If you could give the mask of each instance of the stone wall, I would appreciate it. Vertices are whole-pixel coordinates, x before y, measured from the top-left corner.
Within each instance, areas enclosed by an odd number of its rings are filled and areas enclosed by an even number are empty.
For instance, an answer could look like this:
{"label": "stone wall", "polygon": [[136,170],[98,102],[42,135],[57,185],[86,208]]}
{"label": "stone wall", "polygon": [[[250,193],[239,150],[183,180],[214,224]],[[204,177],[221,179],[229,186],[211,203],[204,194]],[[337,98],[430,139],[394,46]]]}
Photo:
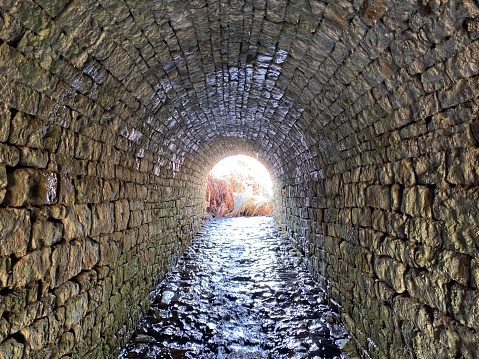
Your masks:
{"label": "stone wall", "polygon": [[108,66],[82,54],[81,45],[52,20],[67,2],[38,2],[20,1],[5,12],[6,2],[1,2],[0,23],[0,319],[0,358],[106,358],[116,353],[149,305],[149,293],[182,254],[189,240],[201,225],[204,202],[204,190],[185,174],[197,172],[199,165],[184,164],[180,175],[174,158],[154,152],[160,145],[154,132],[145,133],[143,128],[135,128],[148,110],[125,90],[108,70]]}
{"label": "stone wall", "polygon": [[[470,3],[425,1],[421,7],[409,2],[398,4],[364,37],[372,41],[363,45],[353,62],[350,57],[338,67],[331,80],[342,82],[346,71],[353,71],[358,61],[371,62],[351,86],[355,89],[354,101],[347,87],[334,103],[345,105],[342,114],[335,116],[350,121],[325,121],[323,131],[337,142],[340,149],[318,158],[315,167],[321,171],[308,171],[282,184],[279,217],[298,247],[304,254],[311,269],[327,287],[332,299],[341,306],[344,320],[361,349],[373,358],[476,358],[479,354],[479,283],[478,279],[479,197],[478,186],[479,134],[478,130],[479,90],[479,47],[476,17],[479,13],[477,6]],[[370,1],[378,7],[365,8],[366,17],[375,15],[390,6],[389,2]],[[343,32],[336,41],[346,47],[358,28],[351,32]],[[365,55],[383,50],[375,60],[364,60]],[[400,18],[409,19],[399,27]],[[323,109],[329,114],[333,106]]]}
{"label": "stone wall", "polygon": [[477,358],[479,321],[478,208],[479,7],[476,1],[406,0],[254,0],[236,1],[120,0],[0,0],[0,358],[97,358],[114,356],[149,303],[148,294],[182,252],[202,221],[205,202],[204,183],[208,170],[225,155],[244,153],[260,158],[271,170],[276,181],[277,217],[305,255],[311,269],[327,287],[332,299],[342,306],[344,320],[360,347],[374,358]]}
{"label": "stone wall", "polygon": [[0,145],[2,207],[0,211],[0,342],[0,358],[59,358],[66,354],[84,358],[101,358],[117,351],[117,346],[127,339],[127,335],[149,304],[149,292],[182,253],[188,241],[200,225],[204,193],[191,188],[184,178],[154,176],[150,170],[153,166],[147,155],[139,161],[132,156],[127,139],[95,128],[95,121],[72,110],[65,110],[72,122],[59,125],[44,118],[39,111],[23,112],[7,105],[2,108],[1,132],[4,136]]}

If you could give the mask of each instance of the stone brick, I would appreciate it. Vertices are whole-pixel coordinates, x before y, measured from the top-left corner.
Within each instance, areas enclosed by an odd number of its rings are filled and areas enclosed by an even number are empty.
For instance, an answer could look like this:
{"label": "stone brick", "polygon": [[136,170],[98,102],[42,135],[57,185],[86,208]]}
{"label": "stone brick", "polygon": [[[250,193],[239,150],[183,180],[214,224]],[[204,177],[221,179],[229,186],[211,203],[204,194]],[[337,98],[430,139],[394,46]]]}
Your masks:
{"label": "stone brick", "polygon": [[422,39],[419,39],[417,34],[409,33],[407,38],[404,38],[400,40],[396,40],[391,43],[391,53],[395,62],[397,66],[402,67],[406,66],[413,60],[420,56],[424,55],[428,50],[428,43]]}
{"label": "stone brick", "polygon": [[44,91],[54,87],[54,83],[48,73],[44,71],[38,64],[26,58],[9,45],[5,44],[0,46],[0,71],[6,74],[10,80],[22,83],[38,91]]}
{"label": "stone brick", "polygon": [[456,283],[451,289],[450,293],[451,301],[451,310],[453,317],[459,320],[463,324],[477,331],[479,327],[479,292],[476,290],[470,290],[469,288],[462,286]]}
{"label": "stone brick", "polygon": [[70,206],[75,204],[75,189],[74,185],[73,180],[70,176],[63,174],[65,173],[59,173],[59,184],[58,199],[58,203],[61,203],[65,205],[70,205]]}
{"label": "stone brick", "polygon": [[49,156],[48,152],[44,151],[37,150],[31,149],[27,147],[22,147],[20,153],[20,157],[18,165],[24,167],[32,167],[42,169],[46,169],[48,165],[49,161]]}
{"label": "stone brick", "polygon": [[124,281],[128,281],[129,280],[137,273],[139,269],[139,265],[138,260],[132,260],[125,264],[124,267]]}
{"label": "stone brick", "polygon": [[0,142],[6,142],[8,139],[10,132],[11,113],[7,107],[5,106],[0,106]]}
{"label": "stone brick", "polygon": [[6,167],[0,165],[0,203],[3,202],[6,192],[7,182],[8,184]]}
{"label": "stone brick", "polygon": [[68,209],[68,213],[66,217],[60,220],[63,224],[64,228],[64,232],[63,237],[67,240],[89,236],[91,232],[92,221],[90,208],[86,205],[74,205]]}
{"label": "stone brick", "polygon": [[471,148],[458,153],[454,153],[448,156],[448,164],[446,180],[449,184],[467,186],[474,185],[479,182],[479,174],[477,170],[479,163],[478,156],[479,152],[476,148]]}
{"label": "stone brick", "polygon": [[414,217],[414,216],[430,218],[432,217],[432,207],[434,195],[433,189],[423,186],[418,186],[410,188],[404,188],[404,196],[403,203],[401,209],[402,213],[408,214]]}
{"label": "stone brick", "polygon": [[45,11],[50,17],[54,18],[59,14],[61,10],[63,10],[68,3],[68,0],[58,0],[54,1],[40,0],[38,2]]}
{"label": "stone brick", "polygon": [[[451,351],[449,356],[461,355],[465,358],[474,358],[477,352],[477,343],[478,337],[477,333],[470,329],[462,325],[458,325],[457,327],[445,325],[445,334],[441,333],[443,338],[452,344],[447,343]],[[452,320],[447,323],[452,325]]]}
{"label": "stone brick", "polygon": [[439,309],[443,312],[447,312],[447,300],[449,293],[447,286],[449,280],[441,275],[436,273],[426,272],[428,271],[422,272],[411,268],[406,275],[406,286],[407,290],[412,297],[425,304],[433,308]]}
{"label": "stone brick", "polygon": [[378,299],[384,302],[390,302],[397,294],[395,290],[385,283],[381,281],[379,281],[375,283],[375,294]]}
{"label": "stone brick", "polygon": [[10,257],[2,258],[0,256],[0,286],[3,287],[7,287],[11,274],[11,259]]}
{"label": "stone brick", "polygon": [[18,21],[15,17],[11,15],[7,12],[2,14],[2,19],[0,23],[0,38],[4,40],[7,43],[14,43],[20,39],[24,31],[24,29],[20,21]]}
{"label": "stone brick", "polygon": [[[117,181],[104,181],[103,185],[102,194],[102,198],[106,201],[116,201],[119,199],[120,183]],[[109,169],[105,171],[107,172],[106,173],[111,173],[115,172],[113,170],[109,171]],[[108,174],[106,174],[103,176],[108,177]]]}
{"label": "stone brick", "polygon": [[474,256],[477,244],[477,228],[465,225],[457,224],[442,224],[442,226],[438,227],[439,231],[443,244],[444,248]]}
{"label": "stone brick", "polygon": [[479,51],[479,45],[477,42],[473,42],[468,46],[461,52],[454,57],[447,60],[446,65],[446,71],[449,76],[454,80],[476,76],[479,74],[479,65],[478,61]]}
{"label": "stone brick", "polygon": [[439,220],[447,222],[454,222],[460,224],[478,226],[479,222],[477,215],[477,204],[479,193],[474,189],[470,190],[461,191],[451,190],[442,190],[438,192],[434,199],[433,208],[434,217]]}
{"label": "stone brick", "polygon": [[66,281],[66,282],[57,287],[54,291],[54,293],[56,297],[56,305],[59,307],[64,306],[67,301],[71,298],[76,297],[79,293],[80,289],[79,288],[79,284],[75,282],[71,281]]}
{"label": "stone brick", "polygon": [[82,320],[88,308],[88,293],[84,293],[79,295],[68,300],[66,304],[65,303],[66,311],[65,324],[66,328],[72,328],[75,324],[79,324]]}
{"label": "stone brick", "polygon": [[130,213],[128,223],[128,228],[136,228],[140,226],[143,222],[143,215],[141,211],[137,210],[138,211],[130,211]]}
{"label": "stone brick", "polygon": [[31,231],[30,213],[26,210],[2,209],[4,210],[0,210],[0,256],[9,256],[13,253],[17,258],[26,254],[28,244]]}
{"label": "stone brick", "polygon": [[447,75],[445,71],[445,65],[442,63],[434,67],[431,67],[424,72],[423,72],[421,76],[421,80],[423,84],[424,90],[429,93],[441,90],[449,87],[452,82]]}
{"label": "stone brick", "polygon": [[364,204],[364,198],[363,194],[364,192],[364,185],[360,185],[352,184],[350,185],[345,185],[344,188],[344,196],[345,206],[348,207],[362,207]]}
{"label": "stone brick", "polygon": [[479,260],[475,258],[473,258],[471,262],[471,284],[473,288],[478,289],[479,289]]}
{"label": "stone brick", "polygon": [[0,358],[2,359],[19,358],[23,357],[24,349],[25,349],[25,345],[24,343],[20,343],[17,341],[13,339],[9,339],[0,344]]}
{"label": "stone brick", "polygon": [[[96,287],[98,282],[98,278],[97,273],[95,270],[85,270],[80,273],[80,274],[76,276],[76,279],[80,285],[80,289],[81,293],[89,291],[89,298],[91,298],[91,294],[90,290]],[[89,310],[90,312],[91,308],[96,308],[97,304],[93,303],[89,300]]]}
{"label": "stone brick", "polygon": [[406,291],[405,281],[404,277],[407,269],[405,265],[400,262],[387,257],[374,257],[374,270],[379,279],[384,281],[388,285],[395,289],[397,293],[402,293]]}
{"label": "stone brick", "polygon": [[130,215],[129,203],[125,200],[115,201],[115,231],[121,231],[127,229]]}
{"label": "stone brick", "polygon": [[377,253],[381,255],[387,256],[395,259],[407,265],[413,267],[417,266],[415,262],[415,255],[417,248],[410,243],[404,240],[390,237],[385,237],[379,246]]}
{"label": "stone brick", "polygon": [[84,248],[79,241],[72,241],[70,242],[56,246],[52,253],[51,262],[50,275],[52,279],[52,286],[55,288],[69,280],[82,271],[83,263]]}
{"label": "stone brick", "polygon": [[[322,270],[316,263],[321,253],[332,298],[342,304],[350,332],[371,358],[403,358],[406,349],[419,358],[474,357],[477,346],[474,300],[478,284],[477,247],[478,124],[478,4],[473,1],[319,1],[301,2],[259,1],[220,10],[215,4],[203,7],[190,3],[130,1],[4,0],[0,18],[0,255],[0,286],[17,286],[14,294],[0,296],[0,310],[12,323],[16,333],[0,319],[0,357],[56,357],[74,355],[93,358],[115,356],[121,326],[128,332],[141,311],[153,279],[158,280],[176,260],[203,217],[204,175],[217,159],[236,152],[255,154],[269,164],[276,178],[276,217],[306,254],[312,253],[310,267]],[[55,176],[55,194],[51,199],[37,190],[45,187],[41,175]],[[52,267],[44,276],[39,252],[50,250]],[[40,299],[56,294],[58,306],[46,316],[49,304]],[[24,335],[31,343],[16,343]],[[37,268],[27,272],[29,263]]]}
{"label": "stone brick", "polygon": [[102,182],[99,178],[92,176],[86,176],[81,178],[75,179],[73,181],[76,197],[76,203],[82,204],[93,203],[97,204],[101,202],[102,198],[101,199],[102,191],[101,193]]}
{"label": "stone brick", "polygon": [[42,315],[41,311],[42,307],[42,303],[38,302],[27,306],[20,311],[17,311],[10,313],[9,320],[11,324],[10,333],[11,334],[15,333],[24,328],[31,325],[38,317]]}
{"label": "stone brick", "polygon": [[417,184],[417,180],[415,172],[413,162],[409,159],[405,159],[405,160],[398,162],[393,163],[393,170],[396,182],[405,186],[409,186]]}
{"label": "stone brick", "polygon": [[27,327],[20,330],[20,332],[26,340],[27,347],[32,350],[39,350],[45,347],[48,342],[49,338],[49,322],[47,318],[43,318],[36,321],[30,326]]}
{"label": "stone brick", "polygon": [[418,184],[425,185],[441,184],[445,179],[447,170],[445,165],[446,161],[446,156],[444,152],[437,153],[431,153],[427,156],[423,156],[415,159],[415,167],[417,178]]}
{"label": "stone brick", "polygon": [[439,92],[438,97],[442,107],[445,109],[476,98],[479,94],[479,86],[478,82],[474,79],[465,79],[457,81],[451,89]]}
{"label": "stone brick", "polygon": [[98,263],[99,266],[110,265],[108,264],[114,263],[118,260],[121,254],[121,245],[116,242],[110,241],[110,236],[104,236],[100,238],[100,259]]}
{"label": "stone brick", "polygon": [[10,324],[5,318],[1,317],[0,320],[0,340],[4,341],[10,333],[11,329],[11,325]]}
{"label": "stone brick", "polygon": [[0,164],[1,164],[9,166],[16,166],[18,164],[20,157],[20,151],[15,147],[0,143]]}
{"label": "stone brick", "polygon": [[49,247],[44,249],[33,252],[26,255],[13,265],[12,272],[12,282],[10,286],[14,288],[20,288],[32,282],[44,279],[50,270],[51,264],[50,256],[52,251]]}
{"label": "stone brick", "polygon": [[23,311],[26,307],[29,301],[27,297],[28,291],[25,289],[23,289],[18,291],[14,291],[9,294],[2,296],[1,300],[0,305],[2,312],[13,312],[17,313]]}
{"label": "stone brick", "polygon": [[44,217],[40,217],[35,220],[32,226],[32,235],[30,247],[35,250],[45,247],[49,247],[61,241],[63,237],[63,224],[54,221],[50,221]]}
{"label": "stone brick", "polygon": [[0,93],[3,103],[24,112],[32,115],[37,113],[39,101],[39,94],[31,88],[17,84],[13,87],[13,84],[6,77],[2,76],[0,78]]}
{"label": "stone brick", "polygon": [[469,285],[470,281],[471,271],[471,257],[467,255],[453,252],[451,251],[442,251],[439,256],[438,263],[438,269],[444,272],[446,276],[455,281],[465,286]]}
{"label": "stone brick", "polygon": [[43,123],[38,119],[32,116],[27,115],[21,112],[18,112],[11,121],[11,127],[10,131],[9,142],[16,145],[33,147],[37,149],[42,147],[42,139],[44,134]]}
{"label": "stone brick", "polygon": [[100,257],[100,253],[99,244],[89,239],[86,239],[84,243],[84,251],[82,257],[82,266],[83,270],[88,270],[93,268],[99,261]]}
{"label": "stone brick", "polygon": [[19,207],[31,205],[43,205],[56,203],[57,199],[58,181],[57,174],[53,172],[44,171],[33,169],[19,169],[8,175],[8,179],[9,185],[5,196],[4,205]]}
{"label": "stone brick", "polygon": [[75,153],[75,157],[82,159],[93,161],[97,161],[99,159],[101,152],[101,145],[96,141],[86,136],[80,135],[77,138],[77,143]]}
{"label": "stone brick", "polygon": [[114,230],[115,220],[114,203],[106,202],[93,206],[92,211],[92,221],[91,236],[96,237],[100,235],[105,234],[113,233]]}
{"label": "stone brick", "polygon": [[383,186],[370,186],[366,188],[365,194],[366,200],[366,205],[377,208],[385,209],[387,210],[391,209],[391,191],[389,187]]}
{"label": "stone brick", "polygon": [[58,357],[60,358],[65,356],[72,351],[75,345],[75,338],[74,333],[70,332],[64,332],[60,337],[58,341],[58,343],[53,350],[53,355],[54,357]]}

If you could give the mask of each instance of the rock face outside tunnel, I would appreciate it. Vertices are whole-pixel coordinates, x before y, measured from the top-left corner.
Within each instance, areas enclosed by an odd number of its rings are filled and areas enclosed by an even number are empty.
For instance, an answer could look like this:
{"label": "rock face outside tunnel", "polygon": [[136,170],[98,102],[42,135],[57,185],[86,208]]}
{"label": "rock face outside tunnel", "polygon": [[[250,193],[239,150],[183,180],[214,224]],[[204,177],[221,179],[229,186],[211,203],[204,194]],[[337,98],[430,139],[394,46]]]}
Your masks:
{"label": "rock face outside tunnel", "polygon": [[479,351],[479,263],[477,258],[479,231],[479,117],[479,7],[476,1],[316,0],[281,1],[37,0],[1,0],[0,13],[0,357],[67,357],[98,358],[114,355],[149,304],[148,293],[176,261],[202,222],[205,204],[205,179],[213,165],[226,155],[241,153],[257,155],[271,170],[275,179],[276,217],[306,257],[312,271],[329,285],[329,295],[342,306],[342,317],[359,345],[374,358],[476,358]]}

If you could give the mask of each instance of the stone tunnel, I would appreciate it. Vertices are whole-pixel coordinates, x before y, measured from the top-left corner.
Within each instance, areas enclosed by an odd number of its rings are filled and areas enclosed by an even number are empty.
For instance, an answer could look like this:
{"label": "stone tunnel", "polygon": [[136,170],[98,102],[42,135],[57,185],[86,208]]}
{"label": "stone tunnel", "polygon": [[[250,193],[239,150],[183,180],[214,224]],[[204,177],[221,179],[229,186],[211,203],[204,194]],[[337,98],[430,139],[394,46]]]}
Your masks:
{"label": "stone tunnel", "polygon": [[305,257],[305,262],[341,310],[341,316],[364,358],[479,358],[479,3],[469,0],[0,0],[0,358],[105,358],[115,356],[149,306],[149,293],[179,258],[205,218],[205,177],[217,161],[229,155],[241,153],[257,157],[270,169],[275,183],[275,217]]}

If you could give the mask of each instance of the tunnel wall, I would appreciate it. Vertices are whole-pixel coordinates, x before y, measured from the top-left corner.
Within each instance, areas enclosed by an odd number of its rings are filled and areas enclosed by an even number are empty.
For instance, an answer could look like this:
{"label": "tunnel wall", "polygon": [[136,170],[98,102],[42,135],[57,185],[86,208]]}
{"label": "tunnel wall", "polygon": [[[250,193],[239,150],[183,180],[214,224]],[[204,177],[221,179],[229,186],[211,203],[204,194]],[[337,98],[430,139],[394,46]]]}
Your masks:
{"label": "tunnel wall", "polygon": [[[31,90],[26,98],[11,100],[3,96],[0,101],[5,103],[0,111],[2,140],[0,147],[1,200],[0,219],[0,358],[57,358],[67,355],[84,358],[105,358],[117,352],[149,305],[149,293],[182,254],[189,240],[201,224],[204,205],[204,191],[192,189],[192,180],[174,176],[159,177],[151,173],[153,166],[147,155],[140,160],[128,150],[128,139],[99,130],[95,123],[99,119],[68,110],[62,112],[63,125],[55,124],[42,116],[42,105],[31,105],[32,97],[38,99],[38,93]],[[80,117],[82,126],[75,127],[66,119]],[[4,95],[9,85],[5,80],[0,86]]]}
{"label": "tunnel wall", "polygon": [[[423,15],[433,14],[437,20],[435,31],[422,33],[423,27],[413,27],[414,19],[389,43],[388,48],[379,58],[380,65],[369,69],[388,73],[384,82],[375,82],[372,74],[357,77],[354,87],[360,91],[352,105],[346,107],[343,115],[348,121],[327,123],[323,128],[325,136],[340,145],[327,153],[319,151],[313,165],[302,163],[304,169],[280,184],[277,209],[277,218],[305,257],[307,264],[327,290],[333,302],[339,305],[346,325],[365,357],[383,358],[476,358],[479,354],[479,266],[478,255],[479,181],[478,162],[479,126],[478,34],[472,22],[456,23],[460,16],[451,9],[441,12],[430,4],[423,8]],[[437,35],[431,52],[421,49],[421,35],[430,39]],[[324,117],[305,114],[310,126]],[[337,70],[336,77],[341,77],[345,66]],[[411,41],[402,42],[401,36],[407,36]],[[345,39],[353,34],[342,34]],[[362,62],[359,54],[355,61]]]}
{"label": "tunnel wall", "polygon": [[[281,199],[276,206],[277,218],[306,260],[306,264],[319,282],[328,292],[335,305],[339,305],[345,324],[366,357],[366,352],[373,358],[476,358],[479,351],[479,311],[479,263],[477,258],[478,216],[479,193],[477,187],[478,150],[476,146],[477,132],[471,131],[477,122],[477,104],[468,103],[432,116],[431,123],[445,121],[453,125],[446,132],[442,128],[434,135],[420,135],[427,126],[425,121],[408,125],[407,134],[415,144],[406,148],[398,143],[362,158],[353,159],[327,169],[323,177],[317,180],[307,176],[281,186]],[[383,158],[386,151],[394,157]],[[403,130],[393,131],[395,137]],[[425,145],[422,152],[420,142]]]}
{"label": "tunnel wall", "polygon": [[[188,242],[201,224],[205,200],[202,180],[193,178],[203,165],[183,162],[181,174],[170,153],[161,156],[152,150],[160,139],[145,135],[133,120],[144,117],[144,106],[127,91],[115,88],[119,81],[98,62],[76,57],[81,51],[77,43],[49,21],[65,4],[61,2],[45,5],[46,11],[30,2],[22,2],[12,13],[2,12],[0,19],[0,313],[0,358],[106,358],[116,354],[148,307],[150,292],[182,254]],[[57,54],[70,48],[78,62],[63,59]],[[35,51],[34,58],[25,56],[30,51]],[[84,71],[77,70],[80,63]]]}

